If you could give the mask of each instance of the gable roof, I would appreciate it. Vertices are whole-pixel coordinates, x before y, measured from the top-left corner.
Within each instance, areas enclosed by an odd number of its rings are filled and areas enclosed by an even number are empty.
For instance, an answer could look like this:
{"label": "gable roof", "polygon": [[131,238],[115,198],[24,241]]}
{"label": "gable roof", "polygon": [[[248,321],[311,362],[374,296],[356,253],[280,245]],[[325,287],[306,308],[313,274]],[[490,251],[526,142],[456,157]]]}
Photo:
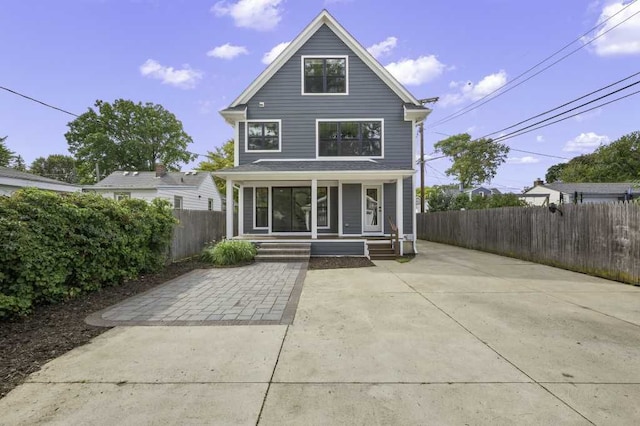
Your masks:
{"label": "gable roof", "polygon": [[188,189],[199,186],[209,174],[208,172],[197,172],[194,174],[190,172],[167,172],[163,177],[156,177],[156,172],[150,171],[133,172],[121,171],[116,171],[94,185],[86,188],[105,189],[156,189],[160,187],[184,187]]}
{"label": "gable roof", "polygon": [[45,183],[54,184],[78,188],[80,186],[71,184],[61,181],[40,176],[35,174],[24,172],[19,171],[11,168],[0,166],[0,177],[12,178]]}
{"label": "gable roof", "polygon": [[420,102],[399,83],[354,37],[331,16],[327,10],[323,10],[276,58],[232,103],[229,108],[222,111],[227,111],[248,102],[303,45],[324,25],[333,31],[339,39],[343,41],[356,55],[406,103],[421,107]]}
{"label": "gable roof", "polygon": [[627,192],[634,194],[639,194],[640,192],[639,184],[635,183],[585,183],[565,183],[557,182],[543,185],[543,187],[565,193],[571,193],[575,192],[587,194],[598,194],[602,195],[607,194],[623,194]]}

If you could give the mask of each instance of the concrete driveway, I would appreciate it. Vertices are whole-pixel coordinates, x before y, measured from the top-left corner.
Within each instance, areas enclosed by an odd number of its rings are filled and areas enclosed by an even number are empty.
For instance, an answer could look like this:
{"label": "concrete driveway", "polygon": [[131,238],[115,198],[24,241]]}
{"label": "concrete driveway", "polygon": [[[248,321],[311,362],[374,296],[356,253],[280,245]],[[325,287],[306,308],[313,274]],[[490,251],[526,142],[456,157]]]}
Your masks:
{"label": "concrete driveway", "polygon": [[617,424],[638,424],[640,410],[640,288],[503,257],[421,241],[420,254],[411,263],[378,262],[378,267],[347,270],[308,271],[293,325],[146,327],[118,327],[46,365],[0,402],[0,424],[283,424]]}

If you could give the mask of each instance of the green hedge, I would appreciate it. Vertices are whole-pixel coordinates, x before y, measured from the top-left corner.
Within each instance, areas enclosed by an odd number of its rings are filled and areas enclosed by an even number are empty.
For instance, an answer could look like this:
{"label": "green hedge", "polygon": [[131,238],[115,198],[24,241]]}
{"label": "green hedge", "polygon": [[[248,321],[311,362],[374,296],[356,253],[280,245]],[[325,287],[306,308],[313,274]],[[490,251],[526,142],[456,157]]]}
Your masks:
{"label": "green hedge", "polygon": [[248,262],[253,261],[257,253],[257,247],[248,241],[236,240],[225,240],[204,249],[201,256],[202,260],[220,266],[226,266],[235,265]]}
{"label": "green hedge", "polygon": [[17,191],[10,197],[0,197],[0,318],[28,314],[35,304],[58,302],[88,291],[94,291],[104,286],[117,284],[162,266],[166,258],[175,221],[168,202],[158,199],[150,204],[141,200],[125,200],[118,202],[95,194],[79,193],[60,195],[52,192],[30,188]]}

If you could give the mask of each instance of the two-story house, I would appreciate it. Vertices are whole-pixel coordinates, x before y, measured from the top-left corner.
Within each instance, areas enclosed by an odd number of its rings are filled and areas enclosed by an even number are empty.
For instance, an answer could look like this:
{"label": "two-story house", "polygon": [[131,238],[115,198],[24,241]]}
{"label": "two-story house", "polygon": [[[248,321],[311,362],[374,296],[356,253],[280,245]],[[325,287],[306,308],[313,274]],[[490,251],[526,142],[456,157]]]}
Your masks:
{"label": "two-story house", "polygon": [[238,206],[239,214],[235,217],[232,209],[227,209],[227,238],[233,238],[233,223],[236,219],[239,238],[259,240],[263,237],[283,236],[311,242],[311,255],[367,255],[367,237],[389,236],[393,225],[397,227],[403,253],[415,250],[416,229],[414,213],[415,176],[415,127],[431,113],[411,94],[327,12],[323,10],[284,50],[221,114],[235,130],[235,167],[218,171],[214,174],[227,180],[227,205],[233,205],[233,188],[239,189]]}

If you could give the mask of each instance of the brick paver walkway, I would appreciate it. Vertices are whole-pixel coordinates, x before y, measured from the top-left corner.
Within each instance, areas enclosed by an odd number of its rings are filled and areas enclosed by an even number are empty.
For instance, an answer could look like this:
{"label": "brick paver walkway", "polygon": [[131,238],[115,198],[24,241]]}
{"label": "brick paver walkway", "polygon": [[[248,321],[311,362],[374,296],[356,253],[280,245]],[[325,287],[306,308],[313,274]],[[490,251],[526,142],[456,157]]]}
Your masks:
{"label": "brick paver walkway", "polygon": [[228,324],[248,324],[290,323],[293,318],[307,267],[307,263],[255,263],[244,267],[217,269],[196,270],[140,295],[135,296],[105,310],[92,315],[86,320],[91,324],[107,326],[122,325],[161,325]]}

